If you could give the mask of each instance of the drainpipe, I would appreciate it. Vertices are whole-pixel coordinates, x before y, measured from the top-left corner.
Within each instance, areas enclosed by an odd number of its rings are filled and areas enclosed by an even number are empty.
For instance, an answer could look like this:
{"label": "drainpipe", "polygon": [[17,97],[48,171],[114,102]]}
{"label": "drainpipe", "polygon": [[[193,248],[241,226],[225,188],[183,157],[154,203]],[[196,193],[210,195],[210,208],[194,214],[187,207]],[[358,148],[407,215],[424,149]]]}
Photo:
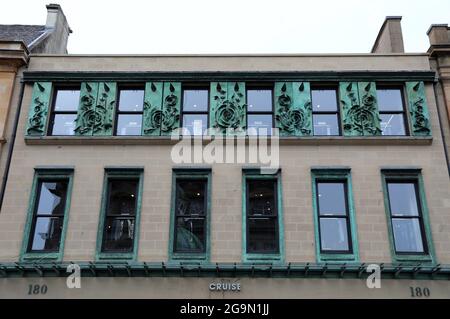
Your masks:
{"label": "drainpipe", "polygon": [[8,155],[5,167],[4,174],[1,187],[0,196],[0,214],[2,208],[4,196],[6,188],[11,161],[15,142],[16,134],[20,116],[22,103],[24,92],[24,83],[22,77],[19,82],[21,83],[20,88],[19,99],[13,127],[13,129],[9,143]]}
{"label": "drainpipe", "polygon": [[[447,151],[447,145],[444,133],[443,128],[442,118],[440,109],[438,96],[437,94],[436,83],[438,81],[433,82],[433,88],[437,109],[438,119],[440,128],[441,136],[441,137],[443,144],[444,152],[447,165],[447,169],[450,178],[450,166],[449,155]],[[442,85],[442,81],[438,80],[441,88],[443,87]],[[442,94],[445,94],[444,90]]]}

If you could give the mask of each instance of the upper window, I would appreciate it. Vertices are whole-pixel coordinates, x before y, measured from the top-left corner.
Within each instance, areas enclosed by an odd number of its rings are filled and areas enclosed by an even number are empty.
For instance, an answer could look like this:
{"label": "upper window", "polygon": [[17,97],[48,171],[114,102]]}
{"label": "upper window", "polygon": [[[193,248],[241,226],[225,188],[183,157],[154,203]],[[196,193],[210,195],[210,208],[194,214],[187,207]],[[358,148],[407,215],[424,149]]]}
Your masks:
{"label": "upper window", "polygon": [[208,109],[209,93],[208,89],[198,88],[183,89],[182,124],[183,128],[187,131],[186,134],[193,135],[203,135],[208,127]]}
{"label": "upper window", "polygon": [[143,110],[144,98],[144,89],[139,87],[129,87],[127,88],[121,88],[119,91],[119,95],[117,112],[116,131],[116,135],[141,135],[142,125]]}
{"label": "upper window", "polygon": [[312,106],[313,120],[313,127],[314,135],[318,136],[325,135],[340,135],[339,120],[339,113],[337,99],[337,90],[335,89],[321,88],[311,89]]}
{"label": "upper window", "polygon": [[51,135],[74,135],[75,125],[75,120],[77,116],[77,112],[79,104],[80,92],[80,88],[58,88],[55,90],[52,109],[51,115],[52,114],[50,123],[49,128]]}
{"label": "upper window", "polygon": [[402,135],[406,135],[405,122],[405,111],[402,90],[399,88],[377,88],[378,107],[381,120],[381,125],[382,135],[392,135],[397,136]]}
{"label": "upper window", "polygon": [[273,93],[271,88],[262,88],[251,88],[247,90],[247,119],[248,135],[272,135],[273,119]]}

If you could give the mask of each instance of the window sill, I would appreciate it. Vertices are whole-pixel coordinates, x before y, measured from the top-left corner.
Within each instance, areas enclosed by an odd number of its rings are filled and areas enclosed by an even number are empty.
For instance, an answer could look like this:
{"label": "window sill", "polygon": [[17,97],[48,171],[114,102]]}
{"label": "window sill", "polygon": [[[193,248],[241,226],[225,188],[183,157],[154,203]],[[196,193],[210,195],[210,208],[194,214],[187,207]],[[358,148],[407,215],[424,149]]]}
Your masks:
{"label": "window sill", "polygon": [[[26,145],[172,145],[177,143],[181,140],[171,138],[170,136],[76,136],[27,136],[24,138]],[[279,144],[282,145],[430,145],[433,139],[431,136],[427,137],[419,136],[380,136],[358,137],[330,136],[314,136],[310,137],[279,137]],[[197,136],[192,138],[196,141],[202,141],[203,144],[208,144],[215,138],[211,136]],[[237,137],[238,139],[245,138],[247,144],[250,137]],[[270,139],[268,138],[268,144],[270,144]]]}
{"label": "window sill", "polygon": [[243,258],[243,262],[246,263],[270,263],[279,264],[284,263],[284,261],[281,255],[282,254],[245,254]]}
{"label": "window sill", "polygon": [[100,253],[96,256],[96,260],[99,261],[118,261],[129,260],[133,260],[136,258],[135,257],[134,253]]}
{"label": "window sill", "polygon": [[395,255],[393,259],[394,259],[395,262],[405,264],[415,264],[420,263],[435,264],[435,262],[432,256],[428,255]]}
{"label": "window sill", "polygon": [[182,263],[187,262],[187,263],[191,262],[200,263],[205,263],[209,261],[209,259],[207,255],[203,253],[199,254],[191,253],[174,253],[169,257],[169,262]]}
{"label": "window sill", "polygon": [[49,253],[27,252],[29,253],[25,253],[21,258],[21,261],[26,262],[39,262],[44,261],[42,262],[53,261],[61,261],[62,257],[60,253],[58,252],[53,253]]}
{"label": "window sill", "polygon": [[358,263],[359,261],[358,257],[353,254],[333,254],[321,253],[319,257],[318,258],[318,263],[323,262],[332,263],[336,262],[337,263],[344,263],[342,262],[349,263]]}

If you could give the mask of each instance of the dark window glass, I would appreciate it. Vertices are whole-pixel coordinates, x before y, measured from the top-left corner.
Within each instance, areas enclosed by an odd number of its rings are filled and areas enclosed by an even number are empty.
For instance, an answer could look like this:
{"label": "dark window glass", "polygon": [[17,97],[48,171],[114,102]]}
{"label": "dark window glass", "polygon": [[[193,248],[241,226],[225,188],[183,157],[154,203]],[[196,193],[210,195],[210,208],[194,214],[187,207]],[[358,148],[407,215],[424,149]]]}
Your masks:
{"label": "dark window glass", "polygon": [[248,111],[251,112],[272,112],[272,90],[267,90],[261,89],[263,90],[257,89],[259,90],[247,90],[247,99]]}
{"label": "dark window glass", "polygon": [[142,118],[142,114],[121,114],[118,116],[117,131],[117,135],[141,135]]}
{"label": "dark window glass", "polygon": [[110,179],[108,182],[108,191],[106,207],[103,244],[102,251],[109,252],[129,252],[133,250],[134,236],[135,230],[136,207],[138,192],[138,179],[125,180],[117,179],[119,180]]}
{"label": "dark window glass", "polygon": [[68,185],[68,180],[59,180],[57,181],[39,181],[32,224],[32,236],[30,236],[30,241],[28,251],[36,251],[55,252],[59,251],[61,237],[63,225]]}
{"label": "dark window glass", "polygon": [[208,110],[208,90],[186,90],[188,89],[184,90],[183,99],[183,111],[190,112],[207,112]]}
{"label": "dark window glass", "polygon": [[125,135],[132,136],[141,135],[143,112],[144,94],[144,90],[137,87],[133,87],[131,88],[124,88],[119,90],[119,98],[117,111],[116,130],[116,135],[124,136]]}
{"label": "dark window glass", "polygon": [[208,127],[208,121],[209,91],[206,89],[193,88],[191,89],[184,89],[183,93],[182,120],[183,134],[188,135],[192,135],[199,136],[203,135]]}
{"label": "dark window glass", "polygon": [[313,131],[314,135],[319,136],[331,136],[340,134],[339,123],[339,113],[337,101],[337,91],[334,89],[312,89],[311,91],[313,122]]}
{"label": "dark window glass", "polygon": [[317,181],[317,198],[319,217],[319,221],[320,243],[321,251],[329,253],[332,252],[340,253],[351,252],[351,245],[349,239],[349,218],[347,204],[347,197],[346,182]]}
{"label": "dark window glass", "polygon": [[388,135],[399,136],[406,135],[405,122],[404,105],[403,100],[402,93],[401,89],[388,89],[378,88],[377,93],[378,109],[380,114],[381,120],[380,127],[382,131],[382,135]]}
{"label": "dark window glass", "polygon": [[318,136],[335,135],[339,135],[339,131],[338,116],[335,114],[314,114],[313,117],[314,135]]}
{"label": "dark window glass", "polygon": [[55,89],[54,100],[49,128],[51,135],[58,135],[62,136],[69,135],[74,135],[75,123],[79,103],[80,93],[80,89],[73,89],[64,88],[60,89]]}
{"label": "dark window glass", "polygon": [[174,252],[185,252],[202,253],[206,251],[206,213],[207,197],[206,192],[207,184],[207,180],[203,179],[194,179],[192,180],[177,180],[176,185],[176,191],[174,243]]}
{"label": "dark window glass", "polygon": [[247,180],[247,253],[279,253],[279,237],[278,222],[277,203],[276,190],[277,180]]}
{"label": "dark window glass", "polygon": [[397,253],[426,253],[427,248],[424,239],[424,227],[417,194],[417,183],[413,182],[388,182],[387,185],[389,202],[393,232],[394,236],[395,248]]}
{"label": "dark window glass", "polygon": [[248,134],[251,135],[271,135],[272,133],[272,123],[273,119],[272,115],[260,114],[256,114],[250,115],[249,113],[248,118],[248,126],[247,124],[248,130]]}

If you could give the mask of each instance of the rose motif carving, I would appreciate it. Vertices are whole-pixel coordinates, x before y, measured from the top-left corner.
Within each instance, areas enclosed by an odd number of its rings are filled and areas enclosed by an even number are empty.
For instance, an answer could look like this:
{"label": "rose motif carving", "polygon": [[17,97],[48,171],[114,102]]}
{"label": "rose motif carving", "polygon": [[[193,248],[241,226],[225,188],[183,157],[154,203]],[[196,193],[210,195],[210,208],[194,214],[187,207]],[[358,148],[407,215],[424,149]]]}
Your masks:
{"label": "rose motif carving", "polygon": [[421,98],[412,104],[415,106],[415,110],[413,111],[414,125],[413,123],[414,131],[415,133],[419,133],[428,134],[432,131],[429,128],[429,121],[426,117],[424,113],[424,108],[423,106],[424,100],[425,99]]}
{"label": "rose motif carving", "polygon": [[42,133],[44,130],[44,126],[43,119],[45,115],[44,108],[45,104],[37,97],[34,101],[36,104],[34,108],[34,112],[33,116],[29,119],[29,128],[27,129],[27,133],[30,134],[33,132]]}
{"label": "rose motif carving", "polygon": [[361,99],[363,105],[354,104],[347,112],[344,126],[344,130],[355,130],[362,135],[363,135],[365,131],[375,135],[381,132],[381,130],[373,124],[380,120],[376,112],[375,105],[376,100],[374,96],[370,94],[365,94]]}
{"label": "rose motif carving", "polygon": [[[155,108],[154,108],[149,111],[149,112],[145,120],[146,122],[146,128],[143,133],[150,133],[160,128],[161,125],[162,111]],[[150,109],[150,105],[146,103],[146,109]]]}
{"label": "rose motif carving", "polygon": [[243,117],[240,106],[235,103],[228,101],[224,101],[221,105],[217,107],[215,115],[216,117],[216,126],[223,128],[238,128],[240,125]]}

